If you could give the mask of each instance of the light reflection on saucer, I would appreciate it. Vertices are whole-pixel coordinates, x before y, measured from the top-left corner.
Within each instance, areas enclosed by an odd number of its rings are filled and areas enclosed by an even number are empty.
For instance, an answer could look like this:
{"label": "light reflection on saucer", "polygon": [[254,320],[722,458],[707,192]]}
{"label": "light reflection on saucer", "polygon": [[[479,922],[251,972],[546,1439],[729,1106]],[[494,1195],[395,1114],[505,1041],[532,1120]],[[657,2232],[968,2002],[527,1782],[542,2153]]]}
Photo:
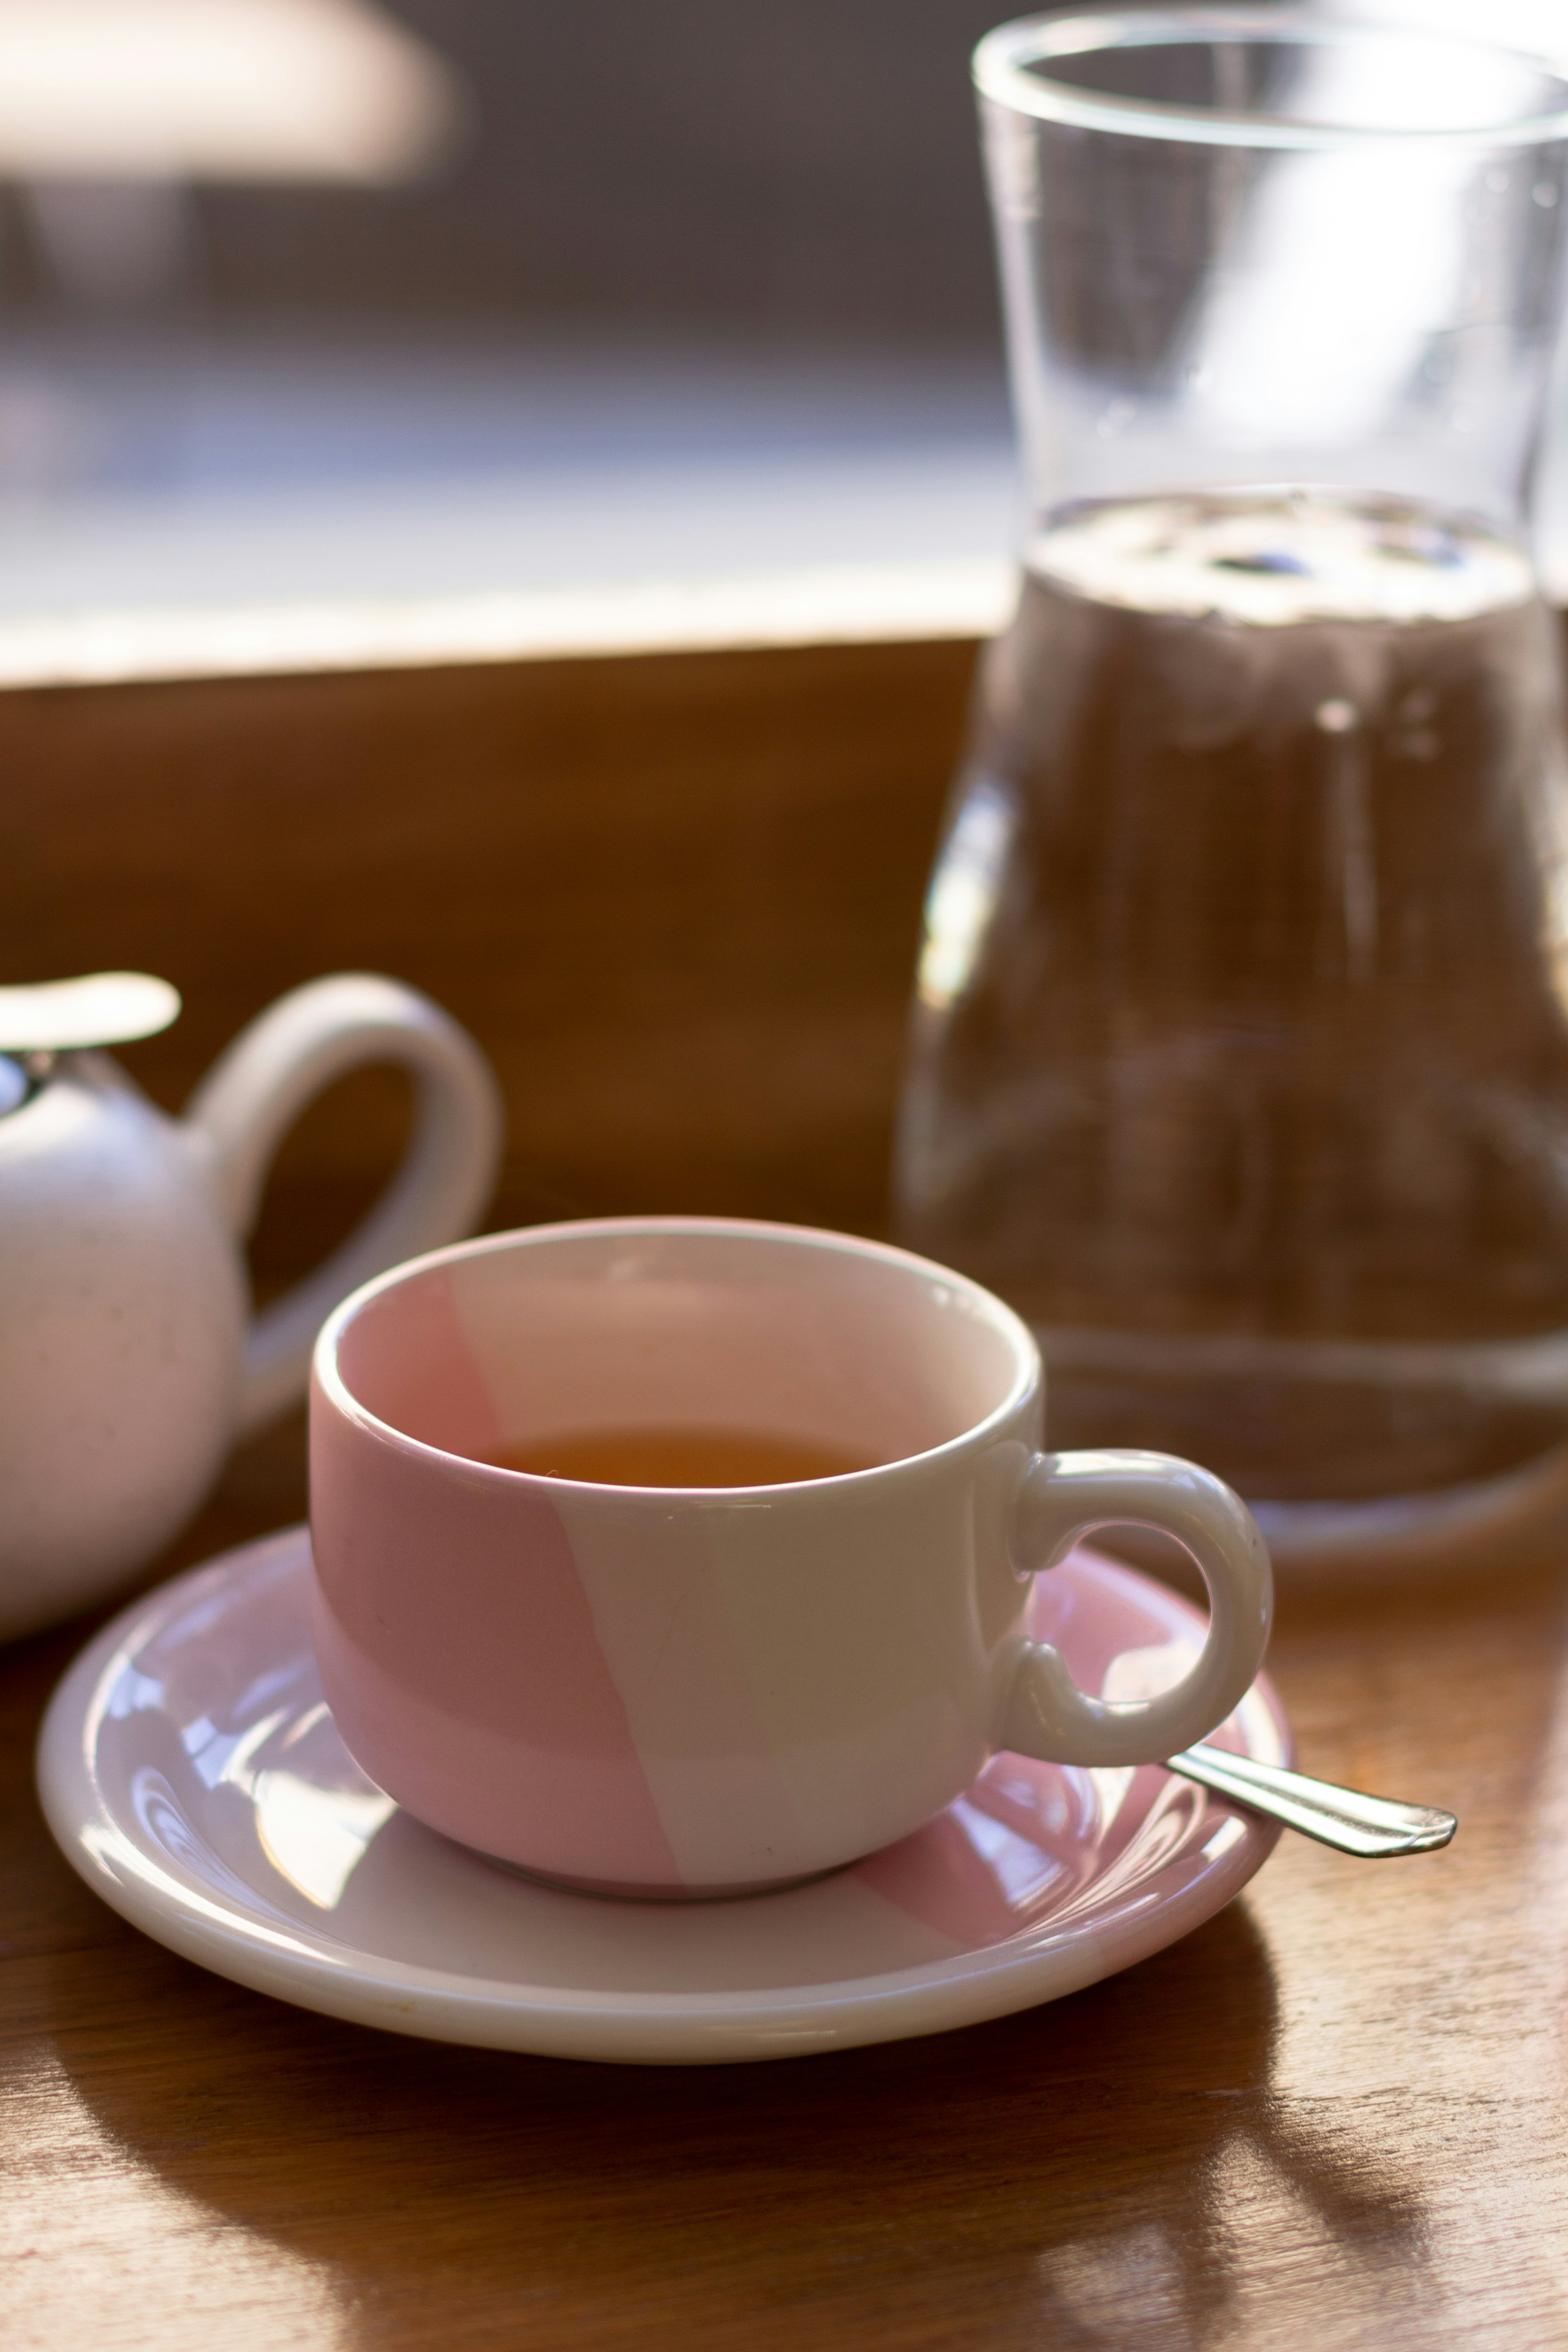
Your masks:
{"label": "light reflection on saucer", "polygon": [[[810,1885],[731,1902],[632,1905],[567,1893],[517,1877],[419,1826],[362,1774],[343,1747],[321,1695],[308,1633],[308,1541],[301,1529],[236,1553],[139,1604],[90,1647],[56,1696],[41,1749],[40,1783],[56,1836],[88,1881],[137,1924],[224,1972],[336,2014],[445,2038],[597,2057],[739,2057],[824,2048],[969,2021],[1071,1990],[1152,1951],[1218,1909],[1268,1856],[1278,1832],[1159,1768],[1087,1770],[1000,1755],[961,1800],[899,1844]],[[1143,1696],[1180,1673],[1202,1637],[1202,1621],[1187,1603],[1133,1571],[1082,1551],[1037,1584],[1030,1631],[1060,1645],[1082,1685],[1117,1698]],[[1270,1760],[1287,1760],[1289,1739],[1276,1700],[1260,1685],[1217,1739]]]}

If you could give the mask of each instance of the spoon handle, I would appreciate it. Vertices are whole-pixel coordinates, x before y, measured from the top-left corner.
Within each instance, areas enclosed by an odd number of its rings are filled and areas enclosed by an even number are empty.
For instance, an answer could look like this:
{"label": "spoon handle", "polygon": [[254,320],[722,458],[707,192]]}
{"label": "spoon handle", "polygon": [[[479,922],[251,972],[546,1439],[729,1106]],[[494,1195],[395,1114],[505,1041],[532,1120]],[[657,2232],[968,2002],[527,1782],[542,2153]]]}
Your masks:
{"label": "spoon handle", "polygon": [[1344,1853],[1360,1858],[1378,1858],[1431,1851],[1448,1845],[1456,1832],[1457,1819],[1448,1811],[1365,1794],[1199,1743],[1168,1760],[1166,1768]]}

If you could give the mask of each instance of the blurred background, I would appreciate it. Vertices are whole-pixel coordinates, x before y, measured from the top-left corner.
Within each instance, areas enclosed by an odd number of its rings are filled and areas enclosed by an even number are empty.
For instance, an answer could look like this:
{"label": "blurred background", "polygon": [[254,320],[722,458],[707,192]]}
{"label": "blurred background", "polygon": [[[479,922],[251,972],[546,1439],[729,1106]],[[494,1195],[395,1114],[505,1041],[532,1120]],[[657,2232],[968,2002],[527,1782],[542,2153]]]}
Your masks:
{"label": "blurred background", "polygon": [[1002,583],[1013,483],[993,276],[967,79],[967,52],[998,11],[985,0],[661,0],[657,8],[611,0],[589,11],[517,0],[0,0],[0,611],[437,594],[555,584],[925,564],[962,599]]}
{"label": "blurred background", "polygon": [[[993,272],[967,65],[975,40],[1007,10],[979,0],[606,0],[581,11],[540,0],[0,0],[0,614],[458,594],[588,583],[840,573],[922,572],[932,615],[983,627],[1006,606],[1014,479]],[[1383,0],[1376,11],[1561,40],[1560,0]],[[1548,558],[1568,592],[1568,508],[1552,468]]]}

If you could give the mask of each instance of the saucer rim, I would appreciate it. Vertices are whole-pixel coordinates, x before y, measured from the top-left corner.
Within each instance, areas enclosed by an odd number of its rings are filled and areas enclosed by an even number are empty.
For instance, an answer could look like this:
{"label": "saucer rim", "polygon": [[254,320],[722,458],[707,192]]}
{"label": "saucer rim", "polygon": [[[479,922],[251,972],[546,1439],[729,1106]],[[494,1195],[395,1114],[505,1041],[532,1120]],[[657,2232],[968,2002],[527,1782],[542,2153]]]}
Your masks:
{"label": "saucer rim", "polygon": [[[308,1552],[308,1528],[302,1523],[230,1549],[138,1597],[89,1640],[61,1678],[43,1718],[37,1750],[37,1791],[47,1825],[67,1860],[92,1890],[130,1924],[184,1958],[249,1989],[345,2021],[455,2044],[614,2063],[728,2063],[809,2054],[963,2028],[1077,1992],[1181,1939],[1235,1897],[1267,1860],[1282,1834],[1278,1825],[1218,1802],[1244,1830],[1217,1856],[1186,1855],[1194,1874],[1150,1904],[1146,1886],[1122,1909],[1054,1927],[1050,1916],[1000,1943],[877,1974],[727,1992],[615,1992],[482,1978],[382,1958],[302,1922],[274,1926],[213,1890],[203,1894],[155,1863],[127,1833],[97,1774],[96,1742],[106,1691],[121,1664],[203,1596]],[[1193,1604],[1139,1570],[1083,1547],[1094,1572],[1201,1626]],[[1270,1681],[1260,1674],[1253,1686],[1273,1725],[1283,1761],[1294,1753],[1289,1720]],[[768,1892],[736,1899],[756,1904],[779,1899]]]}

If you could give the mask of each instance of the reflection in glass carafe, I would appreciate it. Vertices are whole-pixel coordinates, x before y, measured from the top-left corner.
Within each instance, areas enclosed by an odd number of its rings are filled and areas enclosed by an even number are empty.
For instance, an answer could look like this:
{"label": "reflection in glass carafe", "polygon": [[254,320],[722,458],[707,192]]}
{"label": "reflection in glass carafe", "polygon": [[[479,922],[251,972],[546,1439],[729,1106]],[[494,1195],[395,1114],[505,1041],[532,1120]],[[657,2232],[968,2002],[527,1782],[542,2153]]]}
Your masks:
{"label": "reflection in glass carafe", "polygon": [[1210,10],[1005,26],[977,55],[1031,509],[1018,617],[983,662],[972,736],[929,894],[896,1176],[904,1236],[999,1289],[1040,1328],[1050,1354],[1055,1443],[1145,1444],[1200,1457],[1263,1505],[1276,1549],[1310,1551],[1393,1496],[1440,1498],[1513,1476],[1568,1437],[1568,782],[1555,622],[1536,593],[1523,506],[1556,308],[1568,84],[1548,65],[1464,42],[1343,28],[1322,17]]}

